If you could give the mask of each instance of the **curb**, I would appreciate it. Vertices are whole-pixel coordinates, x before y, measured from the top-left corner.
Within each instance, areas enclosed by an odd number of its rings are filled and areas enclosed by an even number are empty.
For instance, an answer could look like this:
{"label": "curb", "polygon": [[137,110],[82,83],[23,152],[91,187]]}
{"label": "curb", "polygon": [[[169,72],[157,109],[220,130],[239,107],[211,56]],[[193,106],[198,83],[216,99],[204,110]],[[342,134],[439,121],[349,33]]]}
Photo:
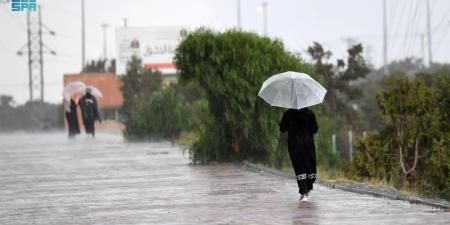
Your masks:
{"label": "curb", "polygon": [[[377,188],[362,184],[349,184],[319,180],[316,180],[316,183],[329,188],[334,189],[338,189],[350,192],[361,194],[366,194],[378,197],[395,200],[400,200],[409,202],[413,204],[419,204],[433,207],[443,209],[450,212],[450,202],[443,200],[437,200],[421,198],[414,196],[405,195],[405,194],[391,188]],[[295,179],[295,176],[275,169],[264,166],[265,165],[251,163],[247,161],[243,161],[243,165],[246,169],[251,170],[255,172],[263,172],[277,176],[284,177],[290,179]]]}

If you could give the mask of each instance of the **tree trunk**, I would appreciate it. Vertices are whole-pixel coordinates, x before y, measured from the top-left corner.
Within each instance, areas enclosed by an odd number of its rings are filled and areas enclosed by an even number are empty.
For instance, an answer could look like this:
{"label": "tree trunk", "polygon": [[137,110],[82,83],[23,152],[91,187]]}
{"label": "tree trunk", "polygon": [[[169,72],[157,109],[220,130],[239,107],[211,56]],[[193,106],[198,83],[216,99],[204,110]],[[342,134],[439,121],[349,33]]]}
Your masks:
{"label": "tree trunk", "polygon": [[239,153],[240,151],[240,147],[242,139],[242,134],[241,132],[237,132],[232,134],[232,148],[235,153]]}
{"label": "tree trunk", "polygon": [[400,144],[399,149],[399,161],[402,172],[400,183],[400,184],[402,188],[404,187],[404,183],[406,180],[409,174],[410,174],[415,171],[418,161],[419,156],[418,152],[419,150],[418,149],[419,145],[420,137],[418,134],[415,139],[414,152],[414,156],[413,165],[408,169],[406,168],[403,155],[403,149]]}

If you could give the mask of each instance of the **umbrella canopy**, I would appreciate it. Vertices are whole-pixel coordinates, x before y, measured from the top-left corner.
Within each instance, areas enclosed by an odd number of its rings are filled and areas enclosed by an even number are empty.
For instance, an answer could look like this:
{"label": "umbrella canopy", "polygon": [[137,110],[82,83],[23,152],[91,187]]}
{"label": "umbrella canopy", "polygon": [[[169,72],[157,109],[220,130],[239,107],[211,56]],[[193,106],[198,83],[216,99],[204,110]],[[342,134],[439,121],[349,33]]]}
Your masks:
{"label": "umbrella canopy", "polygon": [[78,92],[82,92],[86,89],[86,85],[83,82],[79,81],[73,81],[75,82],[71,82],[66,85],[63,90],[63,96],[68,102],[70,99],[71,95]]}
{"label": "umbrella canopy", "polygon": [[267,79],[263,84],[258,95],[271,105],[286,108],[298,109],[322,103],[323,100],[327,91],[326,89],[308,75],[303,73],[288,71],[286,72],[274,75]]}
{"label": "umbrella canopy", "polygon": [[103,97],[103,95],[96,87],[92,86],[87,86],[84,91],[87,92],[89,88],[91,94],[96,97],[101,97],[99,98]]}

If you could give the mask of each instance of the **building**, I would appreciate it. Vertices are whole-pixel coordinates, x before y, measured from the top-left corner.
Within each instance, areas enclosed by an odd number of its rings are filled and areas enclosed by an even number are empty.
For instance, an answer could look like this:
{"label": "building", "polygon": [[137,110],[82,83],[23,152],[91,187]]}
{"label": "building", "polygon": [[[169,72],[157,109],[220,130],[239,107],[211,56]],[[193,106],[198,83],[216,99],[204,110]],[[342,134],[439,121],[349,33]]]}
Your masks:
{"label": "building", "polygon": [[[69,83],[75,81],[82,81],[87,85],[94,86],[102,92],[103,97],[97,99],[104,123],[100,124],[96,124],[97,129],[114,131],[123,130],[124,126],[119,121],[119,115],[118,110],[123,103],[123,96],[120,89],[121,83],[117,76],[125,76],[127,64],[133,55],[139,57],[142,61],[142,67],[156,69],[161,71],[163,80],[163,87],[177,82],[176,69],[172,61],[177,47],[181,38],[186,32],[186,27],[170,26],[163,27],[121,27],[116,29],[116,73],[86,73],[64,74],[64,86]],[[80,98],[82,94],[77,94],[73,99]],[[81,122],[81,112],[79,117]]]}
{"label": "building", "polygon": [[[115,131],[123,131],[124,125],[119,122],[119,115],[118,110],[123,103],[123,97],[122,93],[120,89],[121,85],[121,82],[114,73],[110,73],[106,72],[102,73],[92,72],[88,73],[64,74],[63,82],[64,86],[71,82],[76,81],[81,81],[87,85],[95,87],[102,93],[103,97],[97,99],[98,104],[99,108],[102,118],[102,123],[96,123],[96,127],[98,130]],[[81,118],[81,111],[78,112],[80,125],[83,133],[84,129]],[[74,100],[82,97],[82,92],[73,96]]]}
{"label": "building", "polygon": [[122,27],[116,28],[116,34],[115,38],[116,44],[116,74],[125,76],[127,63],[128,63],[134,55],[141,59],[144,67],[147,68],[157,69],[162,72],[164,85],[168,85],[177,82],[176,71],[175,65],[173,63],[173,58],[175,54],[175,51],[183,35],[185,35],[187,28],[178,26],[152,26],[148,27]]}

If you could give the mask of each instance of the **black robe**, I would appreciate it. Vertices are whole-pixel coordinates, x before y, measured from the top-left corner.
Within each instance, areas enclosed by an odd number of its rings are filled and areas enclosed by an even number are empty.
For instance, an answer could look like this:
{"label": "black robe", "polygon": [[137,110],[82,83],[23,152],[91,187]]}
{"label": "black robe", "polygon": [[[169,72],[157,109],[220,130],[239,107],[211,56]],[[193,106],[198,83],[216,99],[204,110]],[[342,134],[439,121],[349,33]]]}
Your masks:
{"label": "black robe", "polygon": [[314,113],[309,108],[304,108],[299,110],[294,109],[290,109],[285,112],[279,126],[281,132],[288,132],[288,149],[291,160],[297,179],[300,194],[306,194],[313,189],[313,184],[317,176],[316,173],[316,155],[314,139],[313,135],[318,131],[318,127]]}
{"label": "black robe", "polygon": [[92,95],[88,93],[79,100],[79,104],[81,109],[83,119],[83,123],[85,128],[86,134],[92,134],[92,136],[95,136],[95,129],[94,122],[97,120],[101,121],[100,115],[98,109],[96,98]]}
{"label": "black robe", "polygon": [[65,111],[65,116],[67,121],[68,127],[68,134],[69,138],[73,138],[75,135],[80,134],[80,130],[78,120],[77,112],[77,108],[75,103],[71,98],[70,101],[70,107],[69,105],[70,112]]}

